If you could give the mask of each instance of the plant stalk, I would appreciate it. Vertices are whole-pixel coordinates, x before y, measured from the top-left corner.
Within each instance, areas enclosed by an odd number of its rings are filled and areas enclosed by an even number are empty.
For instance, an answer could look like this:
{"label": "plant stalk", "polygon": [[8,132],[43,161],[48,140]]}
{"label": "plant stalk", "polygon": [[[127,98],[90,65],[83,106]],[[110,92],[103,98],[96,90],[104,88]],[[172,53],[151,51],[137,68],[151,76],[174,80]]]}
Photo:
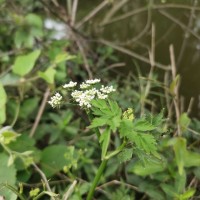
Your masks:
{"label": "plant stalk", "polygon": [[104,170],[107,164],[108,160],[103,160],[100,166],[94,179],[91,187],[87,196],[87,199],[85,200],[92,200],[94,193],[95,190],[101,177]]}

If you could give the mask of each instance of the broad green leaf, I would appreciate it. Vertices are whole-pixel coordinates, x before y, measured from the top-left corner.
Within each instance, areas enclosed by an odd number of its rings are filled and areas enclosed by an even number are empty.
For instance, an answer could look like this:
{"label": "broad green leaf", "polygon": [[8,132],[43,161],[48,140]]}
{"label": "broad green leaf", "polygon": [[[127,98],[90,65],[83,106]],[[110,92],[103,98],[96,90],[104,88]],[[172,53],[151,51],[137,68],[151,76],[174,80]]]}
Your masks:
{"label": "broad green leaf", "polygon": [[[6,154],[2,153],[0,155],[0,184],[2,183],[12,185],[10,186],[14,186],[14,185],[16,181],[16,170],[14,165],[8,166],[8,162],[9,158]],[[5,196],[5,199],[12,200],[16,200],[17,198],[17,196],[11,191],[8,188],[0,186],[0,195]]]}
{"label": "broad green leaf", "polygon": [[[30,41],[28,33],[21,29],[18,30],[17,29],[14,35],[14,42],[16,47],[19,48],[23,45],[27,47],[32,47],[34,41],[32,41],[34,40]],[[27,42],[28,41],[30,42]]]}
{"label": "broad green leaf", "polygon": [[158,162],[160,161],[154,162],[148,162],[147,165],[144,165],[144,163],[140,161],[139,161],[134,164],[132,170],[131,168],[131,172],[140,176],[146,176],[156,173],[164,171],[166,167],[166,162]]}
{"label": "broad green leaf", "polygon": [[180,117],[179,122],[181,128],[181,132],[182,130],[183,132],[187,130],[187,128],[189,125],[191,121],[192,120],[188,117],[187,113],[182,113]]}
{"label": "broad green leaf", "polygon": [[187,200],[191,198],[191,196],[192,198],[196,191],[194,188],[191,188],[189,189],[185,192],[183,194],[179,195],[179,199],[182,200]]}
{"label": "broad green leaf", "polygon": [[108,147],[110,142],[111,131],[108,127],[101,135],[100,138],[100,142],[102,145],[102,150],[101,159],[103,160],[105,157],[106,156]]}
{"label": "broad green leaf", "polygon": [[52,84],[54,83],[54,79],[56,72],[56,70],[51,67],[50,67],[44,72],[38,72],[38,75],[46,81],[47,83]]}
{"label": "broad green leaf", "polygon": [[0,125],[4,123],[6,119],[6,109],[5,105],[1,105],[3,106],[0,106]]}
{"label": "broad green leaf", "polygon": [[69,168],[74,165],[74,161],[75,163],[76,161],[74,157],[74,148],[65,146],[63,145],[51,145],[53,146],[46,147],[41,154],[41,163],[42,169],[48,178],[61,170],[65,167],[65,168]]}
{"label": "broad green leaf", "polygon": [[172,145],[175,153],[175,159],[178,167],[179,173],[180,175],[183,171],[185,166],[186,167],[189,167],[200,166],[200,154],[196,152],[194,152],[187,150],[186,145],[186,139],[184,138],[178,137],[180,138],[174,138],[170,140],[169,139],[168,145]]}
{"label": "broad green leaf", "polygon": [[3,86],[12,85],[17,85],[19,83],[20,77],[19,76],[12,73],[7,73],[6,75],[0,78],[0,82],[1,82]]}
{"label": "broad green leaf", "polygon": [[164,184],[161,184],[161,187],[164,192],[169,196],[172,197],[176,197],[178,195],[176,189],[175,190],[174,186],[166,184],[162,183]]}
{"label": "broad green leaf", "polygon": [[184,163],[186,152],[186,140],[183,138],[176,138],[176,142],[173,147],[174,149],[175,154],[175,158],[178,168],[179,174],[182,175],[184,171]]}
{"label": "broad green leaf", "polygon": [[6,108],[7,96],[3,86],[0,81],[0,124],[3,124],[5,122],[6,118]]}
{"label": "broad green leaf", "polygon": [[1,107],[5,105],[7,100],[7,96],[4,88],[2,84],[1,83],[0,81],[0,107]]}
{"label": "broad green leaf", "polygon": [[40,16],[33,13],[28,13],[30,14],[26,15],[25,20],[26,23],[32,26],[35,26],[39,28],[42,28],[43,24],[42,20]]}
{"label": "broad green leaf", "polygon": [[37,97],[33,97],[35,98],[31,98],[24,100],[24,101],[20,108],[20,110],[19,117],[25,119],[31,115],[34,117],[34,111],[37,111],[37,105],[38,107],[39,98]]}
{"label": "broad green leaf", "polygon": [[20,134],[18,134],[13,131],[9,130],[6,130],[4,131],[0,134],[0,142],[1,142],[7,145],[11,142],[15,141],[18,136],[19,138]]}
{"label": "broad green leaf", "polygon": [[21,136],[16,139],[16,141],[13,141],[8,144],[8,147],[14,151],[19,152],[24,159],[24,161],[23,162],[20,158],[16,157],[15,161],[15,165],[17,170],[22,170],[26,169],[29,164],[33,161],[37,163],[39,161],[40,157],[40,150],[34,146],[35,142],[36,141],[32,138],[31,138],[26,134],[22,134]]}
{"label": "broad green leaf", "polygon": [[41,50],[36,50],[28,54],[19,56],[16,58],[13,66],[12,69],[14,73],[19,75],[22,76],[23,76],[30,72],[33,68],[35,64],[35,63],[39,56],[41,52]]}
{"label": "broad green leaf", "polygon": [[187,167],[191,167],[198,166],[199,168],[200,164],[200,153],[189,151],[187,149],[184,159],[184,166]]}
{"label": "broad green leaf", "polygon": [[149,196],[151,200],[166,200],[166,198],[163,192],[161,191],[160,190],[158,186],[153,184],[145,179],[140,185],[139,183],[139,189],[142,193],[143,192]]}
{"label": "broad green leaf", "polygon": [[176,173],[175,178],[175,186],[177,193],[181,194],[182,193],[185,191],[186,181],[187,181],[186,178],[186,174],[185,169],[181,175],[178,173]]}

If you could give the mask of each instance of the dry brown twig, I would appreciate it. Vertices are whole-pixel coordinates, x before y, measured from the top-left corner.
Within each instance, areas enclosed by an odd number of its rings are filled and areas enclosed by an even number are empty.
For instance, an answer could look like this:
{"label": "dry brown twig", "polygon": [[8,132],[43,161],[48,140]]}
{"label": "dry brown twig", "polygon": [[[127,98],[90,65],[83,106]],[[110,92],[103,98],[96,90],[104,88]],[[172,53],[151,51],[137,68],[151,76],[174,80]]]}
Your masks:
{"label": "dry brown twig", "polygon": [[86,22],[90,20],[92,18],[100,11],[109,3],[109,0],[105,0],[101,3],[86,16],[79,22],[76,24],[75,28],[78,29]]}
{"label": "dry brown twig", "polygon": [[[132,51],[125,48],[117,45],[109,41],[102,39],[101,39],[97,41],[103,44],[111,47],[112,47],[112,48],[117,50],[128,55],[133,57],[139,60],[148,64],[150,64],[150,63],[149,59],[134,52],[132,52]],[[155,62],[155,67],[157,67],[161,69],[162,69],[167,71],[172,69],[168,66],[161,64],[157,62]]]}
{"label": "dry brown twig", "polygon": [[[103,26],[123,20],[134,15],[139,14],[143,12],[146,12],[148,10],[148,6],[147,8],[146,6],[141,8],[125,13],[127,14],[122,14],[122,15],[110,20],[105,23],[101,24]],[[158,9],[165,9],[169,8],[176,9],[185,9],[189,10],[193,9],[193,6],[189,6],[182,4],[167,4],[163,5],[152,5],[151,9],[157,10]],[[200,11],[200,7],[195,7],[195,11],[196,10]]]}
{"label": "dry brown twig", "polygon": [[43,113],[45,108],[45,106],[47,102],[47,100],[50,94],[50,88],[48,87],[45,92],[43,98],[42,102],[39,108],[37,116],[30,132],[29,136],[32,137],[33,137],[38,126]]}
{"label": "dry brown twig", "polygon": [[[179,94],[179,80],[178,82],[175,86],[174,91],[174,96],[173,100],[174,104],[176,117],[177,127],[177,133],[179,137],[181,134],[181,130],[179,122],[180,116],[180,112],[179,101],[180,103]],[[172,44],[171,44],[169,48],[170,54],[171,65],[172,75],[173,80],[175,80],[177,75],[176,72],[175,56],[174,52],[174,48]]]}
{"label": "dry brown twig", "polygon": [[[47,179],[45,175],[39,167],[34,163],[32,163],[32,164],[36,170],[40,175],[42,178],[42,179],[44,182],[47,189],[47,191],[52,192],[52,191],[50,187]],[[54,197],[50,197],[54,200],[56,199]]]}

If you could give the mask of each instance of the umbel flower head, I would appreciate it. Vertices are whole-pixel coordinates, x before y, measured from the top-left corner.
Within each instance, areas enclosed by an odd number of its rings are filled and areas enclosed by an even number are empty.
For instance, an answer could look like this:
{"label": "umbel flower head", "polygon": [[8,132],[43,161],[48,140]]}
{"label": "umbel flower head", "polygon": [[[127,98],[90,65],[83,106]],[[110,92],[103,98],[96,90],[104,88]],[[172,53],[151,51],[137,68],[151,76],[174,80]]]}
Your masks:
{"label": "umbel flower head", "polygon": [[53,107],[53,108],[61,106],[60,105],[63,97],[59,94],[61,93],[56,92],[54,96],[52,96],[50,101],[47,102]]}
{"label": "umbel flower head", "polygon": [[[91,101],[94,99],[106,99],[110,93],[115,91],[117,90],[112,87],[114,86],[107,86],[101,85],[101,88],[99,89],[98,90],[95,86],[95,84],[100,83],[100,79],[94,79],[92,80],[86,80],[86,81],[81,83],[78,89],[74,88],[77,86],[77,82],[73,82],[71,81],[68,83],[63,85],[63,88],[68,90],[72,90],[71,92],[71,96],[73,100],[74,101],[82,108],[87,109],[91,108]],[[62,100],[62,96],[58,93],[56,93],[52,98],[51,96],[51,101],[48,101],[48,102],[53,108],[61,106],[60,105]]]}

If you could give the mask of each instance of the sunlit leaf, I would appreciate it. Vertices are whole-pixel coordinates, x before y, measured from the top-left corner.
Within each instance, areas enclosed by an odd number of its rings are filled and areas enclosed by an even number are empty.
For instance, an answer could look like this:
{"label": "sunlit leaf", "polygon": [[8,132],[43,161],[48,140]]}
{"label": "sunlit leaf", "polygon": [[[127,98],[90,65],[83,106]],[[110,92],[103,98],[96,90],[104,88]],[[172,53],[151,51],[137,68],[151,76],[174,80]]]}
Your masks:
{"label": "sunlit leaf", "polygon": [[33,68],[41,52],[41,50],[36,50],[28,54],[19,56],[16,58],[13,66],[12,69],[14,73],[19,75],[22,76],[23,76],[30,72]]}

